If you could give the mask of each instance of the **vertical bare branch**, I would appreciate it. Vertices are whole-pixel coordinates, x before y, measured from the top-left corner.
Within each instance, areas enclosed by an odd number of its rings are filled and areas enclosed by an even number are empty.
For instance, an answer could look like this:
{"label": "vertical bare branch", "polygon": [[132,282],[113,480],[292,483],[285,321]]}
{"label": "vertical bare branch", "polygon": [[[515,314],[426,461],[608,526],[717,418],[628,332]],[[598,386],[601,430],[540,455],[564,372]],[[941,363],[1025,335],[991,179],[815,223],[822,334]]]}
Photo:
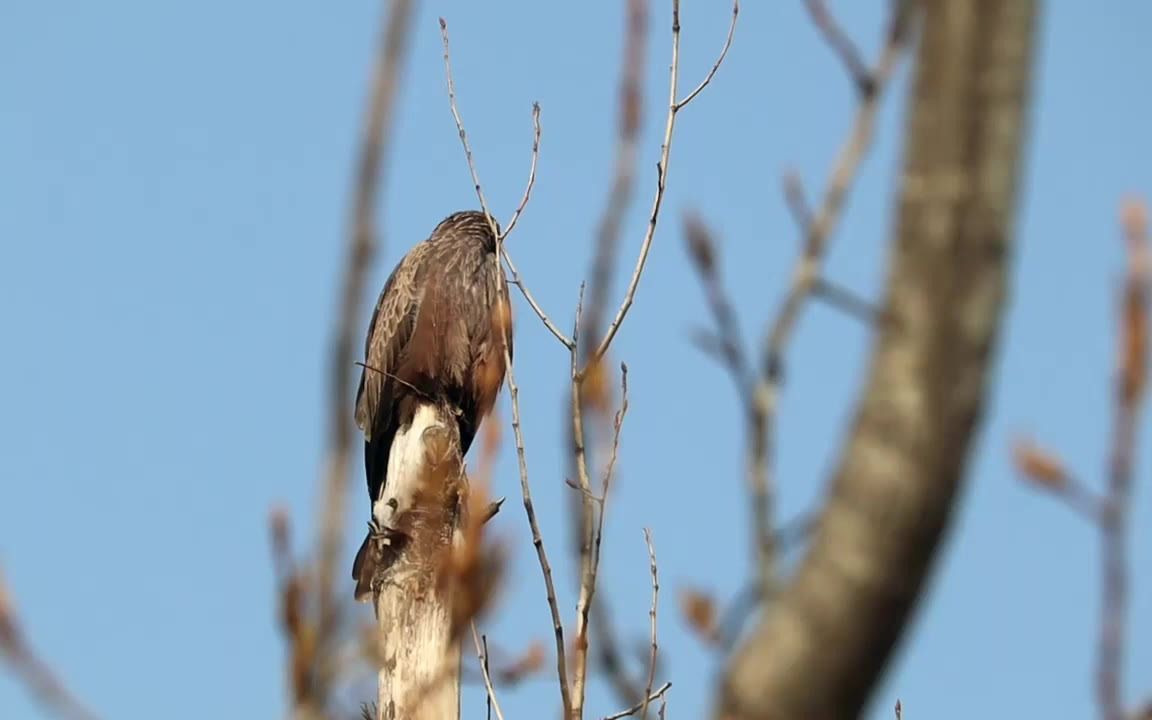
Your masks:
{"label": "vertical bare branch", "polygon": [[657,614],[659,591],[658,568],[650,530],[645,527],[644,535],[650,562],[650,571],[652,583],[652,598],[649,612],[650,624],[650,652],[648,674],[640,714],[640,718],[647,718],[648,707],[654,683],[658,654]]}
{"label": "vertical bare branch", "polygon": [[1128,248],[1127,274],[1123,289],[1117,362],[1115,418],[1106,497],[1100,525],[1102,540],[1103,575],[1096,683],[1101,720],[1123,720],[1123,666],[1125,655],[1124,639],[1127,625],[1128,605],[1129,524],[1134,453],[1147,376],[1149,319],[1149,290],[1152,263],[1147,234],[1147,211],[1144,205],[1134,200],[1126,204],[1122,217]]}
{"label": "vertical bare branch", "polygon": [[489,670],[489,663],[486,637],[482,643],[474,623],[471,623],[471,631],[481,670],[484,684],[486,689],[487,708],[489,719],[494,709],[498,720],[505,720],[495,693]]}
{"label": "vertical bare branch", "polygon": [[[765,596],[771,593],[776,583],[775,554],[772,538],[772,492],[770,470],[775,413],[782,373],[782,358],[807,299],[818,286],[822,264],[829,238],[836,225],[860,165],[870,147],[882,92],[894,72],[908,35],[906,1],[895,2],[889,25],[888,38],[874,66],[866,70],[867,84],[872,90],[862,94],[849,135],[837,158],[820,206],[802,230],[804,237],[803,252],[796,265],[789,291],[765,334],[761,372],[752,395],[746,462],[746,474],[753,515],[753,539],[755,566]],[[817,8],[816,17],[823,31],[837,33],[836,26],[820,3],[809,3],[809,9]],[[786,183],[792,198],[803,196],[797,180]],[[800,217],[808,216],[806,212],[795,213]],[[831,41],[834,47],[843,44]]]}
{"label": "vertical bare branch", "polygon": [[555,640],[557,663],[557,672],[565,717],[571,715],[571,703],[566,662],[566,652],[563,626],[557,602],[550,564],[548,560],[532,499],[521,426],[518,399],[519,391],[516,383],[507,341],[505,347],[507,367],[507,383],[509,391],[513,417],[512,422],[514,432],[523,501],[539,563],[545,583],[547,599],[552,618]]}
{"label": "vertical bare branch", "polygon": [[354,362],[359,337],[360,313],[368,272],[377,247],[376,219],[391,145],[390,129],[399,82],[405,59],[414,4],[411,0],[395,0],[384,15],[357,160],[343,277],[339,293],[339,308],[331,348],[328,399],[328,438],[324,469],[318,539],[315,670],[297,709],[307,714],[323,714],[327,702],[333,664],[327,658],[335,649],[337,632],[341,623],[337,589],[337,569],[340,553],[348,478],[346,468],[353,441],[352,415],[346,405],[355,385]]}

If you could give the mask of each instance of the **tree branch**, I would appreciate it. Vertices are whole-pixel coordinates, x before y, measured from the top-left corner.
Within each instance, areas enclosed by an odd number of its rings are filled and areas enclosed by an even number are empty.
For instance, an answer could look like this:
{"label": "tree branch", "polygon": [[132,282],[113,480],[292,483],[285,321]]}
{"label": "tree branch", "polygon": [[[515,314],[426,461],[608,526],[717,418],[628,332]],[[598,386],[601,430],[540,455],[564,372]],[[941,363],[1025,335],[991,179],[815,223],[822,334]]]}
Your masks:
{"label": "tree branch", "polygon": [[1103,566],[1100,629],[1097,654],[1097,700],[1102,720],[1123,720],[1125,716],[1123,701],[1123,670],[1129,601],[1128,546],[1134,458],[1138,428],[1146,386],[1148,359],[1149,311],[1152,259],[1147,234],[1147,209],[1133,200],[1124,209],[1123,222],[1128,248],[1127,276],[1124,284],[1120,317],[1120,337],[1115,384],[1115,417],[1106,496],[1100,520]]}
{"label": "tree branch", "polygon": [[970,443],[978,426],[1006,288],[1033,49],[1036,3],[1030,0],[931,0],[924,3],[924,37],[920,44],[907,133],[902,191],[884,308],[895,322],[883,324],[874,348],[866,387],[808,555],[728,666],[715,715],[736,720],[812,717],[834,720],[858,717],[904,629],[930,571],[962,483]]}
{"label": "tree branch", "polygon": [[[829,238],[837,223],[860,165],[870,147],[882,92],[893,74],[907,38],[905,13],[897,2],[889,22],[888,40],[873,68],[867,70],[868,83],[872,91],[862,94],[849,136],[839,153],[819,209],[813,214],[806,209],[799,180],[791,176],[784,185],[797,218],[812,218],[800,228],[804,236],[803,252],[794,269],[792,283],[783,302],[765,334],[761,370],[753,392],[749,420],[746,474],[751,501],[755,566],[764,597],[771,593],[776,582],[775,549],[772,543],[772,493],[770,469],[776,407],[782,375],[783,356],[808,298],[819,285],[821,269]],[[835,26],[825,10],[813,15],[825,29]],[[823,8],[820,4],[809,3],[809,8]]]}
{"label": "tree branch", "polygon": [[17,677],[40,702],[45,708],[68,720],[95,720],[95,716],[77,700],[51,666],[37,655],[29,643],[17,618],[9,592],[0,574],[0,656],[9,666]]}
{"label": "tree branch", "polygon": [[700,86],[681,101],[676,100],[679,75],[679,41],[680,35],[679,0],[673,0],[672,21],[672,57],[670,67],[670,74],[668,107],[660,159],[657,165],[657,187],[653,200],[646,231],[628,287],[623,300],[605,334],[586,363],[585,368],[590,364],[599,360],[607,351],[634,301],[635,296],[653,240],[666,187],[671,145],[677,114],[693,100],[712,80],[725,57],[731,42],[739,12],[739,0],[733,2],[732,20],[726,41],[718,59]]}
{"label": "tree branch", "polygon": [[321,490],[317,566],[315,618],[308,620],[310,642],[306,652],[292,654],[308,660],[309,668],[296,692],[297,711],[305,716],[322,717],[327,709],[339,631],[342,624],[337,580],[348,484],[347,463],[354,437],[351,414],[345,405],[355,386],[354,363],[359,341],[360,311],[371,261],[377,249],[375,219],[378,215],[391,145],[390,130],[403,63],[406,57],[414,2],[399,0],[390,4],[381,24],[378,50],[356,165],[343,277],[340,287],[336,328],[331,341],[328,398],[328,436]]}
{"label": "tree branch", "polygon": [[658,571],[657,563],[650,530],[645,527],[644,535],[650,562],[650,570],[652,582],[652,598],[649,612],[650,624],[650,642],[651,650],[649,658],[648,674],[641,707],[640,717],[646,720],[654,681],[658,655],[657,614],[659,590]]}

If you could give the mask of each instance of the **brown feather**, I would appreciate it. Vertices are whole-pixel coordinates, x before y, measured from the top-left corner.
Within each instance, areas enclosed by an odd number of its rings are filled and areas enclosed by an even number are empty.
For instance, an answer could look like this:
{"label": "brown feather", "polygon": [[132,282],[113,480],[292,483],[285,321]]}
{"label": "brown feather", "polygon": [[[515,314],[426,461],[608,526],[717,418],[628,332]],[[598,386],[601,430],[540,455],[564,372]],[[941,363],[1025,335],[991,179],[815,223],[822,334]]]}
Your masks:
{"label": "brown feather", "polygon": [[[365,464],[370,503],[380,498],[385,485],[389,451],[395,434],[409,423],[421,402],[443,403],[457,409],[462,453],[467,452],[484,417],[491,411],[503,383],[506,367],[502,334],[507,330],[511,353],[511,316],[506,286],[495,253],[495,238],[483,213],[468,211],[453,214],[440,223],[428,239],[412,248],[392,272],[381,293],[371,320],[365,350],[365,360],[356,401],[356,422],[365,435]],[[358,554],[353,571],[360,597],[376,572],[366,539]]]}

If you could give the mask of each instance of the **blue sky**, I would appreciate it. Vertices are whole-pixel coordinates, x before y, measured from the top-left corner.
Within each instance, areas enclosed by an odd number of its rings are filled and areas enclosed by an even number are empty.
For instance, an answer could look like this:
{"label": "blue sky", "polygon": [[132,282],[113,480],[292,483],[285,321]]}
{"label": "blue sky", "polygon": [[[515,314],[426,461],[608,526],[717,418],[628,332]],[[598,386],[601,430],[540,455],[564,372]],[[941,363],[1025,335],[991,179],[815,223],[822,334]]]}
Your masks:
{"label": "blue sky", "polygon": [[[0,562],[34,642],[90,704],[109,718],[277,717],[283,712],[282,647],[275,624],[265,517],[271,504],[285,503],[301,524],[309,522],[320,465],[324,366],[351,172],[380,3],[109,2],[24,3],[8,6],[0,23],[0,320],[6,350],[0,357]],[[1102,477],[1108,432],[1115,284],[1123,257],[1116,218],[1119,199],[1130,190],[1152,195],[1152,100],[1139,83],[1152,61],[1152,5],[1128,0],[1106,4],[1046,3],[1015,269],[993,393],[963,503],[929,596],[868,717],[885,718],[899,696],[910,718],[1085,717],[1092,713],[1091,676],[1099,565],[1094,533],[1063,506],[1018,484],[1006,452],[1015,431],[1031,430],[1092,484]],[[851,120],[851,87],[795,2],[746,3],[729,60],[711,87],[679,117],[664,216],[640,293],[613,353],[629,364],[632,395],[600,582],[625,639],[645,642],[649,579],[641,527],[651,526],[662,573],[661,640],[667,654],[671,717],[698,717],[708,706],[718,661],[694,640],[675,610],[677,589],[692,585],[730,596],[748,567],[746,513],[740,478],[740,421],[728,379],[687,343],[688,331],[708,319],[682,243],[682,213],[699,210],[722,241],[722,263],[748,338],[758,337],[785,285],[798,242],[778,188],[782,171],[795,167],[815,197]],[[611,171],[622,11],[615,3],[537,3],[519,0],[498,5],[441,1],[422,5],[403,89],[381,226],[385,250],[373,270],[373,295],[396,260],[449,212],[475,204],[444,91],[436,16],[450,21],[459,100],[489,200],[503,218],[515,207],[527,173],[531,101],[542,103],[544,132],[537,189],[510,247],[542,305],[569,321]],[[793,345],[778,437],[782,518],[818,501],[850,416],[868,346],[867,328],[819,305],[807,314]],[[520,303],[517,358],[530,471],[567,618],[573,617],[575,583],[567,549],[562,410],[567,363],[563,351]],[[867,296],[880,288],[900,138],[903,82],[895,87],[829,258],[829,276]],[[510,653],[550,636],[547,609],[520,505],[510,501],[495,527],[520,545],[500,611],[486,629]],[[641,181],[623,242],[628,263],[639,243],[654,183],[669,47],[667,8],[656,3],[647,75]],[[724,3],[684,2],[682,70],[687,87],[703,76],[720,46],[729,16]],[[532,717],[559,702],[554,682],[546,675],[501,694],[508,717]],[[1152,544],[1147,457],[1141,457],[1134,513],[1133,566],[1147,568]],[[871,51],[879,36],[881,3],[833,3],[845,26]],[[1152,637],[1152,587],[1146,572],[1134,578],[1131,638]],[[1134,643],[1128,665],[1132,702],[1151,693],[1152,645]],[[20,687],[1,676],[0,713],[6,720],[41,717]],[[498,462],[497,492],[517,497],[514,453],[506,445]],[[464,694],[464,717],[483,717],[482,691],[473,685]],[[603,683],[591,690],[591,713],[617,709]],[[357,514],[348,525],[348,561],[361,535]],[[367,513],[357,472],[354,511]]]}

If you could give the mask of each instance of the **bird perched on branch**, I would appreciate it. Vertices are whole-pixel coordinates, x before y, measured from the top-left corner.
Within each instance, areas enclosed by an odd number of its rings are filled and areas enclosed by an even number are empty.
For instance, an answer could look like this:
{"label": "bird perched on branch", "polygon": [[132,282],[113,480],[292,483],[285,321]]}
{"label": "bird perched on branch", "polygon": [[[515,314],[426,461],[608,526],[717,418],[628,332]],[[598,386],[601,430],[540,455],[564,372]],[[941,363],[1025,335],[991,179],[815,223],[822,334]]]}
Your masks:
{"label": "bird perched on branch", "polygon": [[430,406],[447,408],[458,422],[461,455],[467,452],[484,417],[491,411],[505,376],[505,337],[511,358],[511,316],[506,284],[496,254],[496,238],[484,212],[461,211],[444,218],[425,241],[413,247],[397,265],[383,287],[370,322],[355,410],[356,421],[365,436],[365,466],[372,513],[369,531],[356,556],[352,570],[357,601],[370,600],[380,558],[372,545],[390,532],[389,519],[396,516],[398,499],[389,489],[390,454],[395,440],[410,429],[418,412]]}

